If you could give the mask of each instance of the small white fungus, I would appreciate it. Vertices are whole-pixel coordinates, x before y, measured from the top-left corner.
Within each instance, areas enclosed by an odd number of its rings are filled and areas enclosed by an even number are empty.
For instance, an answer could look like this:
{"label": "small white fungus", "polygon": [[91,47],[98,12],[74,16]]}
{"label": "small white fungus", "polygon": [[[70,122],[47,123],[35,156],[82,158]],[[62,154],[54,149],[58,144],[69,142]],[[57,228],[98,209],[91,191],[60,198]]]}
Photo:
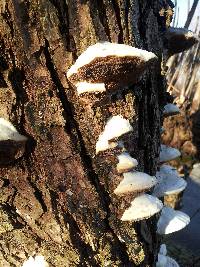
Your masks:
{"label": "small white fungus", "polygon": [[143,194],[143,195],[137,197],[131,202],[131,206],[126,210],[125,211],[121,219],[123,221],[137,221],[147,219],[149,218],[160,211],[162,209],[163,205],[161,201],[157,198],[153,196],[147,194]]}
{"label": "small white fungus", "polygon": [[22,267],[48,267],[49,265],[45,260],[44,256],[38,255],[39,256],[35,256],[34,259],[31,255],[23,264]]}
{"label": "small white fungus", "polygon": [[179,114],[180,112],[179,108],[174,104],[169,103],[164,106],[163,114],[165,117],[173,115]]}
{"label": "small white fungus", "polygon": [[105,151],[105,150],[114,148],[118,146],[119,142],[115,142],[110,141],[121,136],[133,130],[133,129],[128,120],[124,119],[121,115],[116,115],[118,116],[114,116],[109,119],[105,126],[105,128],[101,135],[100,135],[96,144],[96,154],[101,151]]}
{"label": "small white fungus", "polygon": [[167,255],[167,249],[165,244],[161,244],[160,247],[159,254],[161,254],[165,256]]}
{"label": "small white fungus", "polygon": [[124,173],[122,172],[128,171],[132,169],[138,165],[138,164],[137,160],[131,157],[129,153],[125,152],[121,153],[121,154],[117,156],[118,158],[119,163],[117,165],[117,169],[118,173]]}
{"label": "small white fungus", "polygon": [[0,118],[0,141],[12,140],[15,141],[26,141],[27,139],[28,138],[24,136],[20,134],[19,134],[15,127],[8,121],[2,118]]}
{"label": "small white fungus", "polygon": [[123,179],[114,191],[114,193],[118,195],[122,194],[126,194],[132,192],[136,192],[148,190],[154,186],[157,182],[157,181],[156,177],[148,175],[148,174],[141,172],[140,172],[134,171],[136,172],[131,172],[123,173]]}
{"label": "small white fungus", "polygon": [[171,147],[161,144],[160,157],[159,156],[160,162],[165,162],[173,160],[180,156],[181,154],[179,150],[175,148]]}
{"label": "small white fungus", "polygon": [[85,81],[83,82],[79,82],[75,85],[77,88],[78,95],[85,93],[96,92],[105,92],[106,90],[105,84],[103,83],[89,83]]}
{"label": "small white fungus", "polygon": [[121,115],[117,115],[110,118],[107,122],[105,126],[105,128],[102,134],[107,140],[111,140],[121,136],[132,131],[133,131],[133,129],[128,120],[124,119]]}
{"label": "small white fungus", "polygon": [[167,165],[163,165],[160,167],[160,171],[157,171],[156,173],[156,177],[158,181],[153,191],[153,195],[154,195],[157,197],[162,197],[165,195],[176,194],[182,191],[186,188],[187,184],[187,182],[182,178],[180,178],[176,170],[174,170],[171,166]]}
{"label": "small white fungus", "polygon": [[166,256],[159,253],[158,254],[158,259],[156,263],[156,267],[165,267],[167,263],[167,257]]}
{"label": "small white fungus", "polygon": [[182,229],[188,225],[190,221],[190,217],[186,214],[184,212],[178,211],[175,210],[169,207],[164,207],[162,210],[160,217],[157,224],[157,233],[161,235],[168,234],[178,231]]}
{"label": "small white fungus", "polygon": [[104,58],[109,56],[124,57],[128,56],[131,57],[137,57],[141,58],[142,61],[146,62],[152,59],[157,58],[155,54],[151,52],[133,47],[128,45],[106,42],[100,42],[90,46],[86,49],[86,51],[81,54],[78,58],[73,66],[68,70],[67,75],[68,78],[73,74],[78,72],[79,68],[83,67],[83,66],[88,64],[94,60],[96,58]]}

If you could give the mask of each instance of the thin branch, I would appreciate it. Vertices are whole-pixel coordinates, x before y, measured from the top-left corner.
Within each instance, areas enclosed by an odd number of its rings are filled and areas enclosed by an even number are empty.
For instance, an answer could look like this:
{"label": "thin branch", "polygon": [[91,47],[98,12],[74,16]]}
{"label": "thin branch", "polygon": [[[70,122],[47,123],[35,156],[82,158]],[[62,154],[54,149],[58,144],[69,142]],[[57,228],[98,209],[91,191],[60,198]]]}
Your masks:
{"label": "thin branch", "polygon": [[198,4],[199,0],[194,0],[192,7],[188,14],[188,16],[186,22],[184,26],[184,28],[187,28],[187,30],[191,22],[195,12],[196,8]]}

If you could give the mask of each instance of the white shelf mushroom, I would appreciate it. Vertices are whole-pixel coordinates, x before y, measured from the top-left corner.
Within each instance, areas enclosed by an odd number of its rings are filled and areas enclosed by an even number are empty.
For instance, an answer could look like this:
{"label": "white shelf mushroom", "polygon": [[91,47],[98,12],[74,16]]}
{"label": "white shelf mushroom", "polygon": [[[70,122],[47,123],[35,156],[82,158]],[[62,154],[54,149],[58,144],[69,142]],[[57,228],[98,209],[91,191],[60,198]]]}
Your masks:
{"label": "white shelf mushroom", "polygon": [[160,211],[162,209],[163,205],[161,201],[157,198],[153,196],[146,194],[144,194],[137,197],[131,202],[131,206],[126,210],[121,218],[122,221],[137,221],[147,219],[149,218]]}
{"label": "white shelf mushroom", "polygon": [[180,156],[181,154],[179,150],[175,148],[171,147],[161,144],[160,156],[159,157],[161,163],[173,160]]}
{"label": "white shelf mushroom", "polygon": [[23,264],[22,267],[48,267],[49,265],[45,260],[44,256],[38,255],[37,257],[36,255],[34,259],[31,255]]}
{"label": "white shelf mushroom", "polygon": [[[67,72],[67,77],[71,83],[78,87],[78,93],[80,94],[86,92],[102,92],[106,88],[105,84],[110,84],[112,89],[112,84],[118,84],[120,88],[120,86],[126,86],[134,83],[138,81],[140,77],[148,66],[157,59],[156,55],[154,53],[150,52],[127,45],[107,42],[100,42],[90,46],[79,56],[75,63]],[[88,83],[88,89],[84,86]]]}
{"label": "white shelf mushroom", "polygon": [[160,250],[158,254],[158,259],[156,263],[156,267],[179,267],[178,263],[173,259],[167,256],[167,251],[166,246],[167,245],[163,244],[160,246]]}
{"label": "white shelf mushroom", "polygon": [[129,153],[125,152],[121,153],[121,154],[117,156],[119,163],[117,165],[117,169],[118,173],[122,173],[127,172],[131,170],[138,165],[138,164],[137,160],[131,157]]}
{"label": "white shelf mushroom", "polygon": [[199,41],[198,37],[191,31],[184,28],[177,28],[171,27],[169,28],[168,28],[165,35],[168,42],[167,43],[167,48],[166,46],[169,56],[170,56],[174,54],[182,52],[189,49],[190,48],[196,43]]}
{"label": "white shelf mushroom", "polygon": [[15,127],[8,121],[2,118],[0,118],[0,141],[12,140],[13,141],[20,142],[27,141],[27,137],[23,136],[24,135],[19,134]]}
{"label": "white shelf mushroom", "polygon": [[142,192],[150,190],[157,182],[157,181],[156,177],[148,175],[148,174],[141,172],[134,171],[136,172],[131,172],[123,173],[123,179],[114,191],[114,192],[116,195],[120,195],[127,194],[133,192]]}
{"label": "white shelf mushroom", "polygon": [[179,114],[180,112],[179,108],[174,104],[169,103],[164,106],[163,115],[166,117]]}
{"label": "white shelf mushroom", "polygon": [[187,226],[188,225],[190,221],[190,217],[186,214],[184,212],[178,211],[175,210],[169,207],[164,207],[162,210],[160,217],[157,223],[157,233],[161,235],[169,234],[180,230]]}
{"label": "white shelf mushroom", "polygon": [[84,93],[102,92],[103,92],[107,91],[106,90],[105,84],[103,83],[90,83],[85,81],[83,82],[79,82],[74,85],[76,86],[78,95],[80,95]]}
{"label": "white shelf mushroom", "polygon": [[164,197],[162,196],[178,193],[182,191],[186,188],[187,184],[187,182],[182,178],[180,178],[176,170],[170,166],[168,165],[163,165],[160,167],[160,171],[157,171],[156,173],[156,177],[158,181],[158,182],[155,186],[153,191],[153,195],[157,197]]}
{"label": "white shelf mushroom", "polygon": [[101,151],[106,151],[104,150],[111,149],[117,147],[118,143],[119,142],[111,141],[113,140],[120,137],[125,134],[130,132],[134,130],[133,129],[128,120],[124,119],[121,115],[117,115],[110,118],[106,124],[104,130],[101,135],[100,135],[96,144],[96,154],[97,154]]}
{"label": "white shelf mushroom", "polygon": [[161,244],[160,247],[159,254],[161,254],[165,256],[167,255],[167,249],[165,244]]}

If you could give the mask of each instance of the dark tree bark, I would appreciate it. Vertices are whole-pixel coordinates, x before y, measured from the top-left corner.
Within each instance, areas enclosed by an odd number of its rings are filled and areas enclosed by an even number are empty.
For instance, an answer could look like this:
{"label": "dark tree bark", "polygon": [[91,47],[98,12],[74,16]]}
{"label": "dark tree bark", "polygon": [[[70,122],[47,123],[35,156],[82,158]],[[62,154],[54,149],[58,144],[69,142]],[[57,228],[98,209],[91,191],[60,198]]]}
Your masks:
{"label": "dark tree bark", "polygon": [[50,266],[155,266],[155,263],[159,241],[155,233],[157,215],[139,223],[129,223],[121,222],[118,217],[119,207],[123,205],[123,200],[119,199],[113,194],[112,183],[112,169],[109,164],[95,156],[95,146],[98,136],[102,131],[108,118],[112,115],[121,114],[132,122],[134,134],[127,142],[130,152],[139,162],[139,169],[152,175],[156,172],[160,140],[160,107],[164,104],[165,80],[159,66],[153,66],[138,84],[129,88],[125,93],[117,93],[110,104],[91,108],[82,103],[74,90],[67,81],[66,72],[76,59],[88,46],[101,40],[128,44],[154,52],[161,59],[163,47],[163,33],[171,18],[172,10],[167,1],[107,0],[1,0],[0,5],[1,18],[0,23],[0,99],[1,103],[0,116],[11,121],[21,133],[29,137],[24,155],[9,165],[0,168],[1,203],[0,230],[1,237],[0,246],[0,266],[20,266],[30,255],[39,254],[43,255]]}

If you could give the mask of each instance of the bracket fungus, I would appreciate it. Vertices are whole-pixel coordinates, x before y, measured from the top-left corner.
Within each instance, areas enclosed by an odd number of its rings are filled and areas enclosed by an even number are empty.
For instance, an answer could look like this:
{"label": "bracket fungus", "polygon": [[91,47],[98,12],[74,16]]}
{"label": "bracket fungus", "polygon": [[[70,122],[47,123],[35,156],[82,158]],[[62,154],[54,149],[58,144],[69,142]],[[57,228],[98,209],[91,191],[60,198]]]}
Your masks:
{"label": "bracket fungus", "polygon": [[137,160],[131,157],[129,153],[125,152],[121,153],[121,154],[117,156],[119,163],[117,165],[117,169],[118,173],[122,173],[130,171],[138,165],[138,164]]}
{"label": "bracket fungus", "polygon": [[104,130],[101,135],[100,135],[96,144],[96,154],[98,154],[98,152],[108,150],[106,149],[111,149],[121,145],[123,143],[117,142],[116,143],[116,139],[132,131],[133,131],[133,129],[128,120],[124,119],[121,115],[117,115],[110,118],[106,124]]}
{"label": "bracket fungus", "polygon": [[171,56],[177,53],[180,53],[190,48],[199,41],[198,37],[191,31],[184,28],[177,28],[172,27],[168,28],[165,35],[167,42],[166,41],[166,46],[169,56]]}
{"label": "bracket fungus", "polygon": [[161,235],[169,234],[180,230],[187,226],[188,225],[190,221],[190,217],[186,214],[184,212],[178,211],[175,210],[169,207],[164,207],[162,210],[160,217],[157,223],[157,233]]}
{"label": "bracket fungus", "polygon": [[175,148],[171,147],[161,144],[160,154],[159,157],[160,163],[162,163],[173,160],[181,156],[181,154],[179,150]]}
{"label": "bracket fungus", "polygon": [[186,188],[187,184],[187,183],[183,178],[179,177],[179,176],[176,170],[172,167],[168,165],[163,165],[160,167],[160,171],[157,171],[156,173],[156,177],[158,181],[158,182],[155,186],[153,191],[153,195],[157,197],[162,197],[166,195],[175,194],[176,194],[182,191]]}
{"label": "bracket fungus", "polygon": [[[96,92],[102,92],[106,90],[112,90],[116,89],[136,83],[144,72],[145,70],[152,62],[157,61],[157,57],[154,53],[150,52],[127,45],[107,42],[100,42],[95,44],[88,47],[78,58],[73,66],[68,70],[67,75],[68,80],[77,87],[78,94]],[[88,82],[88,88],[86,86]]]}
{"label": "bracket fungus", "polygon": [[149,191],[157,182],[157,181],[156,177],[148,175],[148,174],[142,172],[134,171],[135,172],[131,172],[123,173],[123,179],[114,191],[115,194],[118,195],[122,195],[134,192],[142,192]]}
{"label": "bracket fungus", "polygon": [[27,139],[28,138],[23,135],[19,134],[17,130],[12,124],[12,123],[2,118],[0,118],[0,164],[4,165],[9,163],[22,156],[25,150],[25,146]]}
{"label": "bracket fungus", "polygon": [[48,267],[49,265],[45,260],[44,256],[38,255],[37,257],[36,255],[34,259],[31,255],[23,264],[22,267]]}
{"label": "bracket fungus", "polygon": [[137,197],[131,202],[131,206],[124,212],[121,218],[122,221],[138,221],[150,218],[152,216],[157,213],[162,209],[163,205],[161,201],[157,198],[153,196],[146,194],[144,194]]}
{"label": "bracket fungus", "polygon": [[156,267],[179,267],[178,263],[173,259],[167,256],[167,251],[166,246],[167,245],[163,244],[160,246],[160,250],[158,254],[158,259],[156,263]]}
{"label": "bracket fungus", "polygon": [[176,115],[180,113],[180,111],[178,107],[174,104],[170,103],[169,103],[165,105],[164,108],[163,113],[164,117],[166,117]]}

